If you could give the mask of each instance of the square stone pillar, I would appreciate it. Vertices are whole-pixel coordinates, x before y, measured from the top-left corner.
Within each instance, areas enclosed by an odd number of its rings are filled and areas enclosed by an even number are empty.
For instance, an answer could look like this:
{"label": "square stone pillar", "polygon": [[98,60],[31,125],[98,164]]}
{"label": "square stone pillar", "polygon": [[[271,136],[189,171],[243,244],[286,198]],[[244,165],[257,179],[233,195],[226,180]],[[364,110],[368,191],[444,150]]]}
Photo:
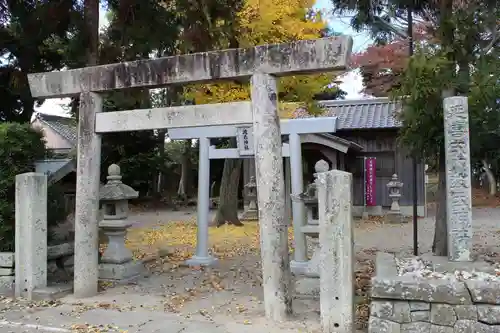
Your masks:
{"label": "square stone pillar", "polygon": [[15,195],[15,297],[22,297],[33,300],[33,291],[37,288],[42,288],[47,286],[47,176],[40,173],[25,173],[16,176]]}
{"label": "square stone pillar", "polygon": [[75,230],[74,283],[74,293],[76,297],[90,297],[98,294],[98,254],[99,250],[98,229],[100,173],[101,147],[101,136],[95,133],[96,120],[96,114],[102,111],[103,98],[94,92],[83,92],[80,97],[78,128],[77,173],[75,210]]}
{"label": "square stone pillar", "polygon": [[469,122],[467,97],[458,96],[454,97],[445,98],[443,103],[444,113],[445,146],[446,162],[447,211],[448,245],[448,256],[451,261],[471,261],[473,228],[472,227],[472,206],[471,183],[470,148],[469,141]]}
{"label": "square stone pillar", "polygon": [[353,238],[352,207],[352,174],[337,170],[333,170],[315,174],[318,198],[319,212],[320,269],[320,304],[322,333],[336,333],[353,332],[355,311],[354,304],[354,261]]}

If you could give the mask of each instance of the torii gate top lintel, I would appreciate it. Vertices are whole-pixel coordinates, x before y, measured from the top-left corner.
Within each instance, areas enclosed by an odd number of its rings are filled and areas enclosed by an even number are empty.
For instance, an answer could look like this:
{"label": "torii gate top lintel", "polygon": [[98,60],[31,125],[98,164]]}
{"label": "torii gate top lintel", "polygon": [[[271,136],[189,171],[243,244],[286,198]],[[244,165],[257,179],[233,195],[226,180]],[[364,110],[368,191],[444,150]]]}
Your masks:
{"label": "torii gate top lintel", "polygon": [[145,87],[154,88],[174,84],[212,81],[239,78],[247,78],[256,73],[265,73],[280,76],[299,74],[306,74],[339,70],[345,70],[352,49],[352,38],[348,36],[337,36],[312,40],[306,40],[280,44],[189,54],[129,62],[111,64],[63,71],[29,74],[28,78],[32,96],[36,98],[56,98],[72,96],[84,92],[100,92],[123,89]]}

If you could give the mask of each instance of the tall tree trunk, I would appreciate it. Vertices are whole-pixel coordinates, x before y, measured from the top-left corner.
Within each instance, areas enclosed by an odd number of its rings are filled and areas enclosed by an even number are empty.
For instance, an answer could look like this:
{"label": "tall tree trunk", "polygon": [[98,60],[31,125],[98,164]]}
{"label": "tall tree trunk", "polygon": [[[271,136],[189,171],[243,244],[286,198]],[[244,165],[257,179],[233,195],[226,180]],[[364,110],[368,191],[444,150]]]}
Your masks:
{"label": "tall tree trunk", "polygon": [[[438,187],[438,202],[436,214],[435,229],[432,251],[437,256],[448,256],[448,247],[447,210],[446,170],[446,159],[444,141],[441,145],[440,150],[438,166],[439,170],[438,175],[439,180]],[[454,42],[454,27],[451,22],[452,10],[452,4],[453,0],[442,0],[440,3],[440,9],[439,27],[440,36],[443,48],[450,48]],[[447,58],[451,61],[450,71],[454,73],[456,61],[455,55],[448,51]],[[452,97],[455,93],[455,89],[446,89],[442,91],[442,98]]]}
{"label": "tall tree trunk", "polygon": [[99,35],[99,0],[84,0],[84,15],[85,21],[84,40],[86,48],[86,58],[87,66],[94,66],[98,64],[98,57]]}
{"label": "tall tree trunk", "polygon": [[153,195],[158,198],[160,198],[162,192],[163,184],[162,185],[164,176],[162,172],[164,168],[165,156],[166,152],[165,151],[165,138],[168,130],[158,130],[158,138],[157,147],[159,158],[162,163],[160,170],[157,170],[157,173],[155,174],[153,188]]}
{"label": "tall tree trunk", "polygon": [[224,223],[240,226],[244,225],[242,224],[238,217],[238,197],[239,185],[242,163],[242,159],[226,159],[224,165],[220,189],[219,202],[219,206],[214,221],[217,227],[226,224]]}
{"label": "tall tree trunk", "polygon": [[189,187],[190,186],[191,166],[191,162],[190,158],[191,154],[191,150],[192,140],[185,140],[184,150],[182,155],[181,164],[181,176],[177,193],[179,197],[187,203]]}
{"label": "tall tree trunk", "polygon": [[485,171],[486,176],[488,180],[489,192],[490,195],[496,195],[497,189],[496,179],[495,176],[491,170],[488,163],[486,159],[483,159],[482,161],[483,167]]}
{"label": "tall tree trunk", "polygon": [[447,201],[446,194],[446,162],[444,144],[440,150],[438,165],[438,202],[435,221],[435,230],[432,250],[435,255],[440,256],[447,256],[448,247],[447,240],[447,213],[446,208]]}

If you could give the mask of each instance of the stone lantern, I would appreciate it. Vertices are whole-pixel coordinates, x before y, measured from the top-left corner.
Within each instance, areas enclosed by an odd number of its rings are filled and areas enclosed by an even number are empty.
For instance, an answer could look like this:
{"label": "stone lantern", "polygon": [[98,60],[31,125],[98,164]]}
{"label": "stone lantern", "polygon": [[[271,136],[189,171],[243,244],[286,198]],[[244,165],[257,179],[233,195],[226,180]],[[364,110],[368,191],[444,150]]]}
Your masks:
{"label": "stone lantern", "polygon": [[403,183],[398,180],[397,174],[393,174],[390,182],[386,185],[389,191],[389,196],[392,201],[390,210],[387,216],[389,222],[393,222],[398,223],[402,222],[401,214],[400,210],[399,201],[401,197],[401,188],[403,187]]}
{"label": "stone lantern", "polygon": [[[319,223],[318,200],[316,183],[314,182],[308,185],[305,192],[297,196],[292,196],[292,200],[303,202],[306,208],[307,214],[307,224],[301,227],[301,231],[308,237],[313,251],[311,258],[303,272],[303,277],[297,279],[295,286],[295,290],[297,294],[311,296],[314,298],[319,297],[319,280],[320,276],[319,271],[321,261],[320,260],[319,229]],[[315,178],[318,173],[329,171],[329,163],[323,160],[319,160],[315,165]]]}
{"label": "stone lantern", "polygon": [[249,201],[248,207],[243,213],[240,219],[245,221],[253,221],[258,220],[258,216],[257,195],[257,185],[254,176],[251,176],[249,181],[244,187],[247,192],[247,197]]}
{"label": "stone lantern", "polygon": [[[292,196],[292,200],[303,202],[306,208],[307,216],[307,225],[302,226],[301,230],[310,240],[313,250],[312,256],[304,272],[304,276],[311,278],[319,278],[319,244],[318,240],[319,236],[319,229],[318,202],[317,191],[315,181],[307,186],[306,191],[297,196]],[[315,165],[315,174],[329,171],[329,163],[323,160],[319,160]]]}
{"label": "stone lantern", "polygon": [[125,247],[125,237],[128,229],[132,224],[128,219],[128,199],[138,198],[138,192],[127,185],[123,184],[121,180],[120,167],[115,164],[111,164],[108,169],[107,183],[100,190],[100,199],[103,209],[103,218],[99,225],[103,232],[108,238],[108,245],[101,258],[99,268],[99,279],[104,281],[128,283],[138,277],[141,273],[143,267],[142,262],[134,261],[130,250]]}
{"label": "stone lantern", "polygon": [[398,180],[398,178],[397,174],[393,174],[390,182],[386,185],[389,191],[389,197],[391,198],[392,202],[391,207],[391,211],[400,211],[399,201],[401,197],[401,188],[403,187],[403,183]]}

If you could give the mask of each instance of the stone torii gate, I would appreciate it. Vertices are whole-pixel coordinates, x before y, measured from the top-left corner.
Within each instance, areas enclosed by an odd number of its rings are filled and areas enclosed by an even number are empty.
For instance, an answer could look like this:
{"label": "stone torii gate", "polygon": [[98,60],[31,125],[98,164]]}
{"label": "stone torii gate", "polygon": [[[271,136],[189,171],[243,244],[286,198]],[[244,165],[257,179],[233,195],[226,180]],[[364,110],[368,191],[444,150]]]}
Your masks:
{"label": "stone torii gate", "polygon": [[[346,69],[352,46],[352,39],[346,35],[313,40],[300,41],[284,44],[266,45],[243,49],[231,49],[213,52],[198,53],[83,68],[65,71],[30,74],[28,80],[33,98],[60,98],[80,95],[78,130],[77,177],[75,223],[75,269],[74,292],[76,297],[88,297],[98,294],[98,212],[101,146],[101,134],[115,132],[229,124],[253,124],[258,202],[260,209],[260,218],[265,313],[268,318],[278,321],[284,320],[291,311],[291,303],[287,235],[287,224],[284,220],[285,211],[284,196],[284,177],[277,101],[278,95],[276,77],[300,74],[308,74]],[[109,112],[101,113],[103,104],[102,93],[133,88],[156,88],[169,85],[251,78],[251,113],[245,108],[239,108],[232,103],[213,105],[201,105]]]}

